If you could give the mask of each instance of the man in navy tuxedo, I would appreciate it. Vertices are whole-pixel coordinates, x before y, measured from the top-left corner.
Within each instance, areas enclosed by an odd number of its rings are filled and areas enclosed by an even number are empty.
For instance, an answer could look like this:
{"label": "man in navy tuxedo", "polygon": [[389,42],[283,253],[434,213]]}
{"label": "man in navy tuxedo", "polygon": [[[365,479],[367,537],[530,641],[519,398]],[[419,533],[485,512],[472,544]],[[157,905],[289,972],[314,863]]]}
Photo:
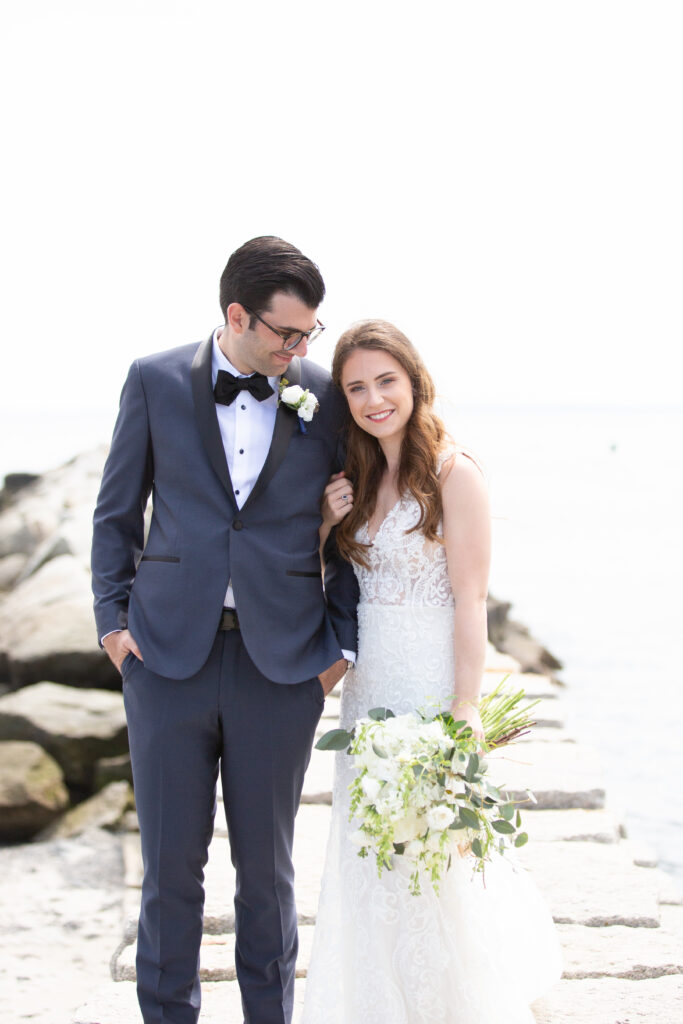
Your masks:
{"label": "man in navy tuxedo", "polygon": [[[196,1024],[200,1003],[198,964],[204,902],[203,873],[213,829],[217,778],[220,770],[236,885],[235,903],[236,965],[245,1018],[251,1024],[284,1024],[291,1020],[297,941],[297,924],[291,855],[294,823],[315,731],[327,695],[355,655],[357,586],[350,565],[339,558],[332,538],[326,546],[324,588],[319,550],[320,500],[330,475],[342,469],[344,406],[326,371],[301,357],[323,328],[316,316],[325,291],[319,269],[294,246],[270,235],[246,242],[231,256],[221,278],[220,301],[226,324],[205,341],[136,360],[127,376],[94,518],[92,566],[98,636],[122,675],[144,865],[137,959],[138,995],[145,1024]],[[308,422],[278,397],[283,381],[314,393],[319,409]],[[145,543],[143,517],[150,492],[154,511]]]}

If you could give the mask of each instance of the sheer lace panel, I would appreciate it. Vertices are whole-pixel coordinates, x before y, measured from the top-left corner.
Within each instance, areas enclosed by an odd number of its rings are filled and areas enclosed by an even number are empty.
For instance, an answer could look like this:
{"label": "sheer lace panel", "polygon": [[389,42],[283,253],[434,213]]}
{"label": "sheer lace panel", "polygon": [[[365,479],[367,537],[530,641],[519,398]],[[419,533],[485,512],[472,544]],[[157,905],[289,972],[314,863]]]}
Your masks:
{"label": "sheer lace panel", "polygon": [[[409,494],[401,497],[381,523],[368,551],[369,569],[354,563],[354,569],[359,583],[361,602],[403,606],[451,607],[454,603],[450,582],[444,545],[436,541],[427,541],[421,531],[408,532],[419,520],[420,508],[413,496]],[[366,522],[356,534],[356,539],[365,544],[369,543],[369,530]],[[437,464],[439,473],[448,458],[457,452],[452,448],[442,451]],[[442,527],[440,523],[437,533],[442,537]]]}

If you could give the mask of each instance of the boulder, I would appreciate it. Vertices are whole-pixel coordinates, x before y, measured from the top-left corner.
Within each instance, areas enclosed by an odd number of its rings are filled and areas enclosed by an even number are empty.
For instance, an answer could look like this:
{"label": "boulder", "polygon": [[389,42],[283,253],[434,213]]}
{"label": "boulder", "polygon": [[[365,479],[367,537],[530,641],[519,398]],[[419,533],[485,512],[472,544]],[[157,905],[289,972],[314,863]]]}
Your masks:
{"label": "boulder", "polygon": [[25,841],[31,838],[68,806],[69,797],[59,765],[36,743],[6,741],[0,743],[0,841],[5,842]]}
{"label": "boulder", "polygon": [[487,602],[488,634],[490,643],[499,651],[508,655],[521,664],[521,671],[546,675],[562,668],[562,664],[545,648],[532,637],[527,627],[508,618],[512,605],[508,602],[503,602],[490,595]]}
{"label": "boulder", "polygon": [[36,742],[52,755],[62,769],[66,782],[81,791],[92,791],[95,765],[99,759],[124,754],[127,750],[127,733],[122,694],[92,689],[79,689],[50,682],[40,682],[0,698],[0,740],[18,740]]}
{"label": "boulder", "polygon": [[94,778],[94,788],[98,791],[113,782],[125,781],[132,785],[133,781],[131,760],[129,752],[116,756],[99,759],[95,765]]}
{"label": "boulder", "polygon": [[0,591],[8,590],[17,582],[27,562],[27,556],[17,553],[0,558]]}
{"label": "boulder", "polygon": [[104,652],[99,648],[94,624],[89,572],[74,555],[63,554],[45,562],[0,602],[0,651],[6,657],[6,681],[16,688],[47,679],[73,686],[95,686],[114,689],[120,687],[120,677]]}
{"label": "boulder", "polygon": [[17,501],[11,504],[0,513],[0,558],[15,554],[30,555],[39,543],[45,539],[58,526],[59,516],[56,511],[42,502],[32,499],[21,503]]}
{"label": "boulder", "polygon": [[94,796],[68,811],[40,832],[35,838],[40,841],[61,838],[66,839],[80,836],[90,828],[103,828],[109,830],[121,829],[125,813],[135,805],[131,786],[125,780],[111,783]]}

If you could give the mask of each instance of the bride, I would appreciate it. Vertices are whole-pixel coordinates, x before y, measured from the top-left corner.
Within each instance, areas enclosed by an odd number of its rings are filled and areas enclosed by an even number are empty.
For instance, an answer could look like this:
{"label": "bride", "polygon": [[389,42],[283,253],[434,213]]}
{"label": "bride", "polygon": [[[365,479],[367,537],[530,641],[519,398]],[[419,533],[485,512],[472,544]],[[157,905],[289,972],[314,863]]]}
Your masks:
{"label": "bride", "polygon": [[[355,668],[345,675],[339,725],[348,729],[371,708],[384,705],[398,714],[427,706],[449,708],[482,739],[478,702],[486,649],[486,599],[490,551],[488,498],[483,475],[472,457],[454,445],[433,410],[434,384],[414,346],[395,326],[379,319],[354,324],[337,342],[332,377],[348,401],[349,417],[346,472],[332,479],[325,492],[321,542],[336,525],[338,548],[352,562],[360,586],[358,655]],[[534,1020],[528,1005],[560,976],[559,947],[550,915],[529,877],[506,854],[487,865],[484,884],[481,874],[473,874],[467,857],[455,857],[438,894],[426,883],[418,897],[409,893],[409,872],[396,857],[394,869],[379,876],[373,858],[360,858],[350,838],[358,826],[349,820],[349,784],[353,777],[353,759],[343,752],[336,755],[332,819],[302,1020],[306,1024],[526,1024]]]}

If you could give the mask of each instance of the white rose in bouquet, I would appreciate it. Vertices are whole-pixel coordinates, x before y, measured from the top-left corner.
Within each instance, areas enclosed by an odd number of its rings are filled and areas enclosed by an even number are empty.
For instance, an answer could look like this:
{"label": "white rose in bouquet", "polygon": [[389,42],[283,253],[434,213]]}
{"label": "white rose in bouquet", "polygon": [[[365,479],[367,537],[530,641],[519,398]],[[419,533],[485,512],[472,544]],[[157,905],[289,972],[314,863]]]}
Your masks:
{"label": "white rose in bouquet", "polygon": [[455,815],[452,809],[442,804],[430,807],[426,814],[426,820],[430,829],[436,831],[443,831],[449,827],[455,819]]}

